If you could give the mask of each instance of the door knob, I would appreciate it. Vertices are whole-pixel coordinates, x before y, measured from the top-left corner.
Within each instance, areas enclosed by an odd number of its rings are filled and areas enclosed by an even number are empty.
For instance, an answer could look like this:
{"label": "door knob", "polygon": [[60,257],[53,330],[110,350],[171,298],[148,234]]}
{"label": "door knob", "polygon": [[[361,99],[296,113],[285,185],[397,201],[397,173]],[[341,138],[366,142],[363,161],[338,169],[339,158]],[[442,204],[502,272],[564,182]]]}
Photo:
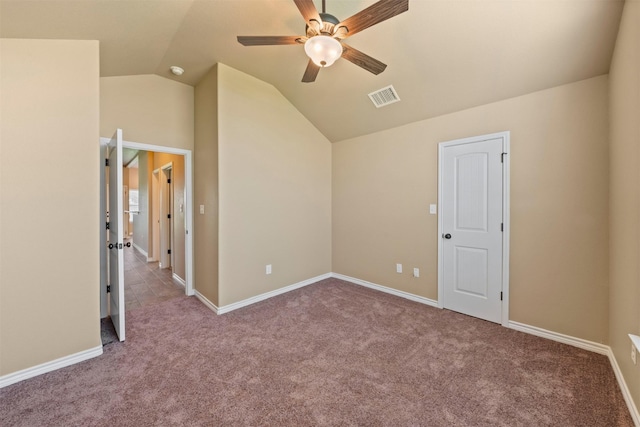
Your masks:
{"label": "door knob", "polygon": [[451,234],[448,233],[444,235],[444,238],[447,239],[451,239],[452,235],[451,237]]}
{"label": "door knob", "polygon": [[127,242],[125,245],[125,246],[130,247],[131,247],[131,242]]}
{"label": "door knob", "polygon": [[111,242],[108,246],[109,249],[113,249],[114,246]]}

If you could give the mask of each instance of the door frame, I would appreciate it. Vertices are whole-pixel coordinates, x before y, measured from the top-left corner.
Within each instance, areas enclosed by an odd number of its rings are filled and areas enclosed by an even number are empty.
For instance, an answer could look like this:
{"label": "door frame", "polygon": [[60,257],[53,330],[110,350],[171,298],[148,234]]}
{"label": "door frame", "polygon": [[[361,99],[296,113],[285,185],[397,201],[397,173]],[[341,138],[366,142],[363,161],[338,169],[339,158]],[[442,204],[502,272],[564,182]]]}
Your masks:
{"label": "door frame", "polygon": [[443,273],[444,269],[443,224],[443,163],[444,149],[451,146],[470,144],[498,138],[502,138],[503,156],[502,181],[503,191],[502,204],[503,226],[502,244],[503,248],[502,271],[502,288],[503,296],[502,303],[501,324],[506,327],[509,322],[509,277],[510,207],[510,130],[501,132],[442,142],[438,144],[438,267],[438,308],[444,308],[444,280]]}
{"label": "door frame", "polygon": [[[194,224],[193,209],[194,204],[193,193],[193,157],[192,150],[134,142],[123,140],[123,148],[129,148],[143,151],[164,153],[180,155],[184,156],[185,192],[185,196],[186,200],[184,205],[185,209],[185,272],[186,278],[185,293],[188,297],[195,295],[194,285],[193,222]],[[106,290],[106,275],[102,271],[103,264],[102,259],[102,254],[107,252],[102,250],[106,245],[106,234],[104,231],[104,225],[106,222],[106,213],[105,206],[101,206],[100,214],[101,222],[100,230],[101,242],[101,276],[100,291],[101,309],[103,307],[102,301],[107,299]],[[108,143],[111,138],[100,137],[100,146],[102,147]],[[101,174],[104,174],[104,159],[101,155]],[[101,202],[105,195],[101,194]],[[101,192],[105,189],[101,187]],[[101,318],[103,314],[101,310]]]}
{"label": "door frame", "polygon": [[149,229],[149,247],[151,256],[148,257],[148,261],[160,262],[160,232],[159,228],[160,212],[158,201],[160,197],[160,179],[159,175],[160,171],[159,169],[154,169],[151,175],[152,179],[151,184],[150,195],[151,202],[149,203],[150,221],[151,223]]}
{"label": "door frame", "polygon": [[[173,179],[173,162],[170,162],[157,169],[159,181],[159,197],[154,200],[154,208],[158,207],[159,211],[158,217],[159,221],[158,239],[159,243],[158,259],[160,268],[164,269],[174,266],[174,251],[170,255],[165,251],[173,249],[173,224],[174,216],[172,198],[173,188],[171,184],[167,183],[167,179]],[[164,221],[169,219],[168,224]]]}

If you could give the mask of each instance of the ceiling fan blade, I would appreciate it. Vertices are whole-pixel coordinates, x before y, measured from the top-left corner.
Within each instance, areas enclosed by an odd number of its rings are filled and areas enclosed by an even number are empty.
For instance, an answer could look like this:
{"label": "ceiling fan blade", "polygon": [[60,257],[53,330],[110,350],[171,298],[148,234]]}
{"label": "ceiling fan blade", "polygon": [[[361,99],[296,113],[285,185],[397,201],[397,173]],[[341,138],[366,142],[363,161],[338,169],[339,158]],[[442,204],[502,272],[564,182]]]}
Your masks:
{"label": "ceiling fan blade", "polygon": [[322,22],[319,14],[312,0],[294,0],[294,2],[298,8],[305,21],[308,23],[313,20],[318,22]]}
{"label": "ceiling fan blade", "polygon": [[387,65],[383,63],[344,43],[342,43],[343,49],[342,58],[347,60],[376,75],[380,74],[386,69]]}
{"label": "ceiling fan blade", "polygon": [[245,46],[273,45],[289,45],[301,43],[305,36],[237,36],[238,42]]}
{"label": "ceiling fan blade", "polygon": [[321,68],[317,65],[311,60],[309,60],[308,64],[302,79],[302,82],[308,83],[313,82],[315,81],[317,76],[320,69]]}
{"label": "ceiling fan blade", "polygon": [[407,11],[409,0],[381,0],[376,3],[350,17],[336,25],[336,31],[341,27],[346,27],[348,31],[346,36],[340,38],[351,36],[367,28]]}

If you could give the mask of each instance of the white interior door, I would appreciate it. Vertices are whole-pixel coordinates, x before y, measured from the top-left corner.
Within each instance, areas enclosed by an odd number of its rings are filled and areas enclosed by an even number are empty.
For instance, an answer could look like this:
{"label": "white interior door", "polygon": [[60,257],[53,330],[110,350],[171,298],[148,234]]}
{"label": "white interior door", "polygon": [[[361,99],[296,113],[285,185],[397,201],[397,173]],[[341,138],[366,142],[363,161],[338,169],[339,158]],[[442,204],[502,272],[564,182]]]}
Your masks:
{"label": "white interior door", "polygon": [[502,318],[503,264],[503,146],[504,138],[497,137],[485,140],[463,140],[441,144],[441,156],[440,186],[442,256],[441,271],[444,286],[443,307],[500,324]]}
{"label": "white interior door", "polygon": [[125,316],[124,293],[124,262],[123,239],[123,178],[122,155],[122,130],[118,129],[108,144],[109,172],[108,200],[109,222],[109,245],[110,301],[110,316],[120,341],[125,341]]}

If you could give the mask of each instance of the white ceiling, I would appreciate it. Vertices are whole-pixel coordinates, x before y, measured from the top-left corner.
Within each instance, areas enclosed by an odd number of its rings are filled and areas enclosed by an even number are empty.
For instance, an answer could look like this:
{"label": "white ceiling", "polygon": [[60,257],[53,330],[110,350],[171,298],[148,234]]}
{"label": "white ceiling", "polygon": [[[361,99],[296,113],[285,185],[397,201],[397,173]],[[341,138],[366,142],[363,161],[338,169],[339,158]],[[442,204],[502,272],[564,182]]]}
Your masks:
{"label": "white ceiling", "polygon": [[[331,141],[336,141],[608,73],[623,5],[622,0],[410,0],[409,11],[361,32],[346,40],[350,45],[389,65],[385,71],[377,77],[343,59],[321,71],[315,83],[300,83],[307,61],[302,45],[245,47],[236,42],[236,35],[296,35],[304,33],[304,21],[292,0],[0,0],[0,37],[8,38],[100,39],[101,76],[156,74],[194,86],[216,62],[221,62],[274,85]],[[327,11],[343,20],[371,4],[376,0],[327,0]],[[402,101],[380,109],[374,107],[367,94],[390,84],[394,85]],[[187,71],[177,78],[168,72],[170,65],[179,65]],[[316,7],[321,10],[321,0],[315,0]]]}

